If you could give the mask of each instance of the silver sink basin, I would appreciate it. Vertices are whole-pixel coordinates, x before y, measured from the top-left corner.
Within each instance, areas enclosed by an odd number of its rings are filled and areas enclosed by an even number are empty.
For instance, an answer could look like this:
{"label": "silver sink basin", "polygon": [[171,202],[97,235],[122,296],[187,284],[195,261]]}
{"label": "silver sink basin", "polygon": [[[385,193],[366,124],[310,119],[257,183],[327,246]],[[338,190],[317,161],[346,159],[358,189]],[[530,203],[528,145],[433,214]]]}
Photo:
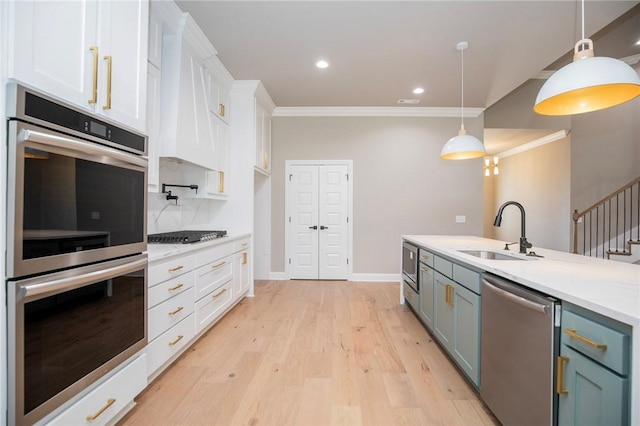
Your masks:
{"label": "silver sink basin", "polygon": [[523,257],[519,257],[508,254],[493,251],[479,250],[458,250],[459,252],[477,257],[479,258],[493,260],[525,260],[523,261],[530,260]]}

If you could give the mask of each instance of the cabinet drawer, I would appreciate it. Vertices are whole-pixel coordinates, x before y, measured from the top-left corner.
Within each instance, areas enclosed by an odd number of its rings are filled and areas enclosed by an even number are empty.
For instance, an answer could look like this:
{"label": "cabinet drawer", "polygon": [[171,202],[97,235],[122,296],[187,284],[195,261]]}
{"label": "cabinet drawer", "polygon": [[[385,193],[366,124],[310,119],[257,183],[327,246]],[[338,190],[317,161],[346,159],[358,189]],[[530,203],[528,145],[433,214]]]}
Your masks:
{"label": "cabinet drawer", "polygon": [[405,282],[403,282],[403,290],[404,296],[406,300],[411,306],[411,307],[417,311],[418,311],[419,307],[419,298],[417,293]]}
{"label": "cabinet drawer", "polygon": [[434,269],[449,278],[453,277],[452,276],[452,262],[438,256],[434,256]]}
{"label": "cabinet drawer", "polygon": [[226,242],[226,243],[217,245],[197,253],[196,254],[196,265],[203,265],[211,263],[216,263],[221,259],[230,255],[234,253],[234,246],[233,242]]}
{"label": "cabinet drawer", "polygon": [[147,375],[150,376],[177,353],[194,338],[195,332],[195,326],[194,321],[195,315],[192,313],[177,324],[159,336],[148,345],[146,350],[148,359]]}
{"label": "cabinet drawer", "polygon": [[219,288],[204,297],[196,303],[196,330],[198,333],[203,330],[217,318],[232,301],[232,286],[233,282],[231,278]]}
{"label": "cabinet drawer", "polygon": [[176,277],[192,270],[195,268],[195,257],[192,255],[174,258],[158,263],[151,264],[149,267],[149,287],[159,284],[161,282],[171,278]]}
{"label": "cabinet drawer", "polygon": [[187,290],[193,287],[195,279],[195,275],[194,271],[190,271],[190,272],[163,282],[150,288],[148,292],[148,306],[151,308],[166,300]]}
{"label": "cabinet drawer", "polygon": [[[567,310],[563,308],[562,319],[562,343],[570,347],[622,375],[628,375],[629,369],[630,339],[628,335],[588,318]],[[597,347],[597,345],[606,345],[606,347]]]}
{"label": "cabinet drawer", "polygon": [[453,276],[452,275],[453,280],[467,288],[477,294],[480,294],[480,274],[472,270],[466,268],[457,264],[453,264],[452,272]]}
{"label": "cabinet drawer", "polygon": [[234,252],[240,251],[243,250],[248,249],[250,245],[250,238],[247,237],[236,241],[234,243]]}
{"label": "cabinet drawer", "polygon": [[[147,385],[146,365],[147,357],[143,354],[132,361],[113,376],[81,399],[71,407],[52,420],[48,425],[83,425],[92,426],[108,424],[111,420],[131,403],[136,395],[142,391]],[[93,420],[87,419],[96,416]]]}
{"label": "cabinet drawer", "polygon": [[188,290],[156,306],[148,311],[148,340],[151,341],[168,329],[179,322],[193,312],[194,302],[193,290]]}
{"label": "cabinet drawer", "polygon": [[232,278],[232,265],[233,261],[231,256],[230,256],[196,269],[196,289],[195,300],[198,300],[216,289],[223,283]]}
{"label": "cabinet drawer", "polygon": [[434,257],[433,253],[423,249],[419,249],[419,261],[427,265],[428,266],[433,267],[434,263]]}

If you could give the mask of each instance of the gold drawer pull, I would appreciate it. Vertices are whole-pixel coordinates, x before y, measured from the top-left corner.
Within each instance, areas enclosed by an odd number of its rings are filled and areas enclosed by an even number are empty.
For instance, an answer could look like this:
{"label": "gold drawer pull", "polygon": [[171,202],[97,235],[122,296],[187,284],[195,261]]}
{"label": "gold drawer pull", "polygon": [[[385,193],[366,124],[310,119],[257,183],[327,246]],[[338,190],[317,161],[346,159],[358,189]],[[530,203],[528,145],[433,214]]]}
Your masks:
{"label": "gold drawer pull", "polygon": [[422,255],[424,256],[421,256],[421,259],[425,260],[429,260],[430,256],[426,255]]}
{"label": "gold drawer pull", "polygon": [[247,264],[248,260],[248,255],[245,251],[243,254],[242,252],[242,265],[243,265]]}
{"label": "gold drawer pull", "polygon": [[421,271],[424,272],[429,272],[429,268],[425,267],[421,267]]}
{"label": "gold drawer pull", "polygon": [[218,171],[219,179],[219,185],[218,192],[220,193],[224,193],[225,189],[224,171]]}
{"label": "gold drawer pull", "polygon": [[606,350],[607,348],[607,344],[597,343],[577,333],[575,329],[564,329],[564,332],[573,338],[585,344],[594,348],[599,349]]}
{"label": "gold drawer pull", "polygon": [[173,341],[168,344],[170,346],[175,346],[179,341],[183,339],[184,336],[182,335],[178,335],[177,339]]}
{"label": "gold drawer pull", "polygon": [[557,393],[561,395],[565,395],[569,393],[568,389],[564,389],[563,381],[564,371],[564,363],[569,361],[569,357],[558,356],[557,361],[557,390],[556,388]]}
{"label": "gold drawer pull", "polygon": [[185,285],[181,283],[182,284],[179,284],[174,287],[168,289],[169,292],[172,292],[177,290],[183,287]]}
{"label": "gold drawer pull", "polygon": [[248,243],[242,243],[241,246],[244,247],[248,246]]}
{"label": "gold drawer pull", "polygon": [[228,262],[224,261],[220,263],[215,265],[212,265],[212,269],[218,269],[225,265]]}
{"label": "gold drawer pull", "polygon": [[86,417],[86,420],[91,421],[95,420],[109,408],[117,401],[113,398],[109,398],[107,401],[106,405],[102,407],[99,411],[92,415]]}
{"label": "gold drawer pull", "polygon": [[107,83],[106,92],[107,90],[106,99],[106,103],[103,107],[104,110],[108,110],[111,109],[112,76],[112,56],[107,55],[103,57],[107,64]]}
{"label": "gold drawer pull", "polygon": [[180,307],[179,307],[174,311],[168,313],[169,316],[171,316],[175,315],[184,309],[181,305]]}
{"label": "gold drawer pull", "polygon": [[99,50],[97,46],[92,46],[89,48],[93,55],[93,73],[92,94],[92,98],[88,100],[88,104],[95,104],[97,101],[98,67],[98,62]]}
{"label": "gold drawer pull", "polygon": [[172,268],[169,269],[168,272],[171,273],[175,272],[184,268],[184,266],[180,265],[179,266]]}
{"label": "gold drawer pull", "polygon": [[223,289],[219,292],[213,295],[212,294],[212,299],[215,299],[219,297],[228,290],[226,289],[227,288]]}
{"label": "gold drawer pull", "polygon": [[225,115],[225,105],[221,103],[219,105],[219,115],[222,117],[226,116]]}

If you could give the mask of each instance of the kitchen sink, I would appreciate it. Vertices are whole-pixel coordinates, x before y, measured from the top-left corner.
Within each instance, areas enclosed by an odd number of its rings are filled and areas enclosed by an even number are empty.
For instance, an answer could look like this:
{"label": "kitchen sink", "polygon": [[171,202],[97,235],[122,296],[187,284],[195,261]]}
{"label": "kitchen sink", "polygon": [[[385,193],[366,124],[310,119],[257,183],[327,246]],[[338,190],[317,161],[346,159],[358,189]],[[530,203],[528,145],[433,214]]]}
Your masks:
{"label": "kitchen sink", "polygon": [[481,250],[458,250],[459,252],[477,257],[479,258],[491,260],[531,260],[524,257],[520,257],[508,254],[493,251]]}

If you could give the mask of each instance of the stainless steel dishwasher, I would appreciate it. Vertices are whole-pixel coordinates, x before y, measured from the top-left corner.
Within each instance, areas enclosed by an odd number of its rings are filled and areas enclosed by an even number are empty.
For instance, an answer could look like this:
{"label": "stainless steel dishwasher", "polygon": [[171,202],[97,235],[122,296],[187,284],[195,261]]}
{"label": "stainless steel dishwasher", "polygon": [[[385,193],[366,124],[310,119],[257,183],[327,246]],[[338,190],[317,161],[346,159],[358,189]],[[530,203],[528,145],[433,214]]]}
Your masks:
{"label": "stainless steel dishwasher", "polygon": [[560,312],[560,301],[529,289],[495,275],[485,273],[483,277],[482,300],[481,376],[480,391],[481,397],[503,425],[557,425],[557,395],[555,391],[556,373],[555,369],[559,346]]}

